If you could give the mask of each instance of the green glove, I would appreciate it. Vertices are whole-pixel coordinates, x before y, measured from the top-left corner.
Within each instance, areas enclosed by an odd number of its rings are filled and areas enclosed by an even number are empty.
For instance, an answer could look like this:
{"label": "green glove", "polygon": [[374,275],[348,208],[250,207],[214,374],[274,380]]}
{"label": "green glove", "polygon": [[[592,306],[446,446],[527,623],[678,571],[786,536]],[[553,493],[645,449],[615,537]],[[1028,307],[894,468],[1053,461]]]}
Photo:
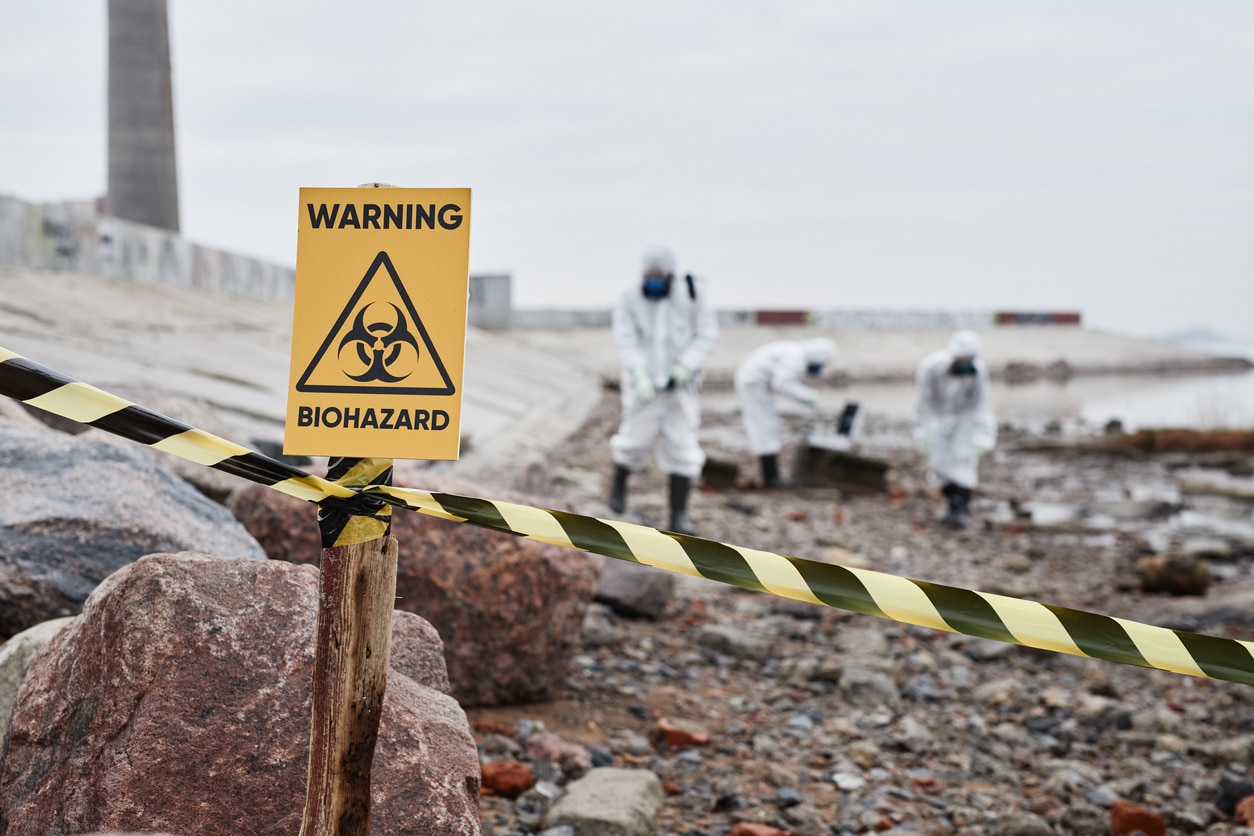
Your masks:
{"label": "green glove", "polygon": [[632,368],[632,373],[633,382],[637,395],[642,404],[649,404],[656,396],[656,390],[652,381],[644,368],[640,367]]}
{"label": "green glove", "polygon": [[693,372],[681,363],[677,362],[672,367],[670,371],[670,379],[676,387],[683,388],[693,379]]}
{"label": "green glove", "polygon": [[817,391],[811,390],[804,395],[802,402],[804,405],[811,409],[817,409],[820,405],[821,399],[819,394]]}

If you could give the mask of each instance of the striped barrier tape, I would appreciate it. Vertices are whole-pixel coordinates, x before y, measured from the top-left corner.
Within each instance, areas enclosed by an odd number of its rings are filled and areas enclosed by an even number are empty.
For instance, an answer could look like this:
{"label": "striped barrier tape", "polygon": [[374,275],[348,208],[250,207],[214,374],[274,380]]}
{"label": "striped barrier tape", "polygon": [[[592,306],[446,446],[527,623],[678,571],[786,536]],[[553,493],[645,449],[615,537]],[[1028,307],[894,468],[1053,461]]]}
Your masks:
{"label": "striped barrier tape", "polygon": [[64,376],[0,347],[0,394],[244,478],[334,510],[373,518],[379,502],[455,522],[467,522],[507,533],[784,597],[906,623],[1073,655],[1246,684],[1254,684],[1254,643],[1179,631],[1078,610],[752,549],[629,523],[475,497],[388,486],[371,477],[349,485],[312,475]]}
{"label": "striped barrier tape", "polygon": [[[386,537],[390,531],[392,506],[381,499],[369,499],[366,507],[355,510],[320,506],[318,510],[318,521],[323,548],[341,547]],[[368,457],[364,458],[333,458],[329,460],[327,479],[340,486],[359,490],[368,486],[391,485],[393,461],[387,458]],[[358,500],[367,499],[359,493]]]}

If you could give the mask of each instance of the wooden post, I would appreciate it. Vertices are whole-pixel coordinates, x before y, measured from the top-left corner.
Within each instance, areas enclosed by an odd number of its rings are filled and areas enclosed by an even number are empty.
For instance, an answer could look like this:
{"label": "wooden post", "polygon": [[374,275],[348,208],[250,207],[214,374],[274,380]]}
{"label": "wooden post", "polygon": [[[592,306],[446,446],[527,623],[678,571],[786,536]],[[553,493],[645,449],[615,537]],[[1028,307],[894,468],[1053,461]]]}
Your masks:
{"label": "wooden post", "polygon": [[304,836],[368,836],[370,829],[370,775],[386,685],[396,584],[397,540],[390,536],[348,546],[327,548],[322,551],[309,768],[305,809],[300,833]]}
{"label": "wooden post", "polygon": [[[398,543],[390,534],[390,507],[376,501],[370,511],[374,516],[354,516],[329,504],[319,508],[319,524],[323,542],[320,565],[319,611],[317,619],[309,768],[300,836],[370,836],[370,778],[387,681],[396,583]],[[353,487],[391,483],[391,458],[332,458],[329,463],[328,478]],[[391,188],[385,183],[368,183],[358,187]]]}
{"label": "wooden post", "polygon": [[[395,597],[398,543],[388,532],[388,509],[379,503],[379,517],[354,516],[333,508],[320,508],[319,521],[323,538],[316,637],[309,768],[300,836],[368,836],[370,829],[370,777],[386,687]],[[329,477],[347,484],[390,484],[391,461],[379,459],[332,459]]]}

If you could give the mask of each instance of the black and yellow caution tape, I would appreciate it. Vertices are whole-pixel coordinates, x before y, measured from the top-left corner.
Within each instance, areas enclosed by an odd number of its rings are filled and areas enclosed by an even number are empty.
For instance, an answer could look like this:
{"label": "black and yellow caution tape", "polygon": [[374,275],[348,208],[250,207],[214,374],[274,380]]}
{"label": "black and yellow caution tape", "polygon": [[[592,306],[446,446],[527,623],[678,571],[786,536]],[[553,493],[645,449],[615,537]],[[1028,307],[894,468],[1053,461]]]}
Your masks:
{"label": "black and yellow caution tape", "polygon": [[290,495],[355,515],[375,517],[379,502],[456,522],[467,522],[511,534],[789,598],[936,629],[1074,655],[1247,684],[1254,684],[1254,643],[1190,633],[1062,607],[757,550],[616,521],[486,499],[383,485],[377,473],[350,486],[311,475],[63,376],[0,347],[0,394],[279,490]]}
{"label": "black and yellow caution tape", "polygon": [[[366,542],[384,537],[390,532],[392,506],[382,499],[369,498],[359,492],[358,500],[366,500],[368,514],[363,514],[361,508],[350,510],[320,504],[318,519],[323,548],[339,547]],[[327,479],[340,486],[359,490],[368,486],[391,485],[393,459],[371,457],[367,458],[334,458],[329,461]]]}

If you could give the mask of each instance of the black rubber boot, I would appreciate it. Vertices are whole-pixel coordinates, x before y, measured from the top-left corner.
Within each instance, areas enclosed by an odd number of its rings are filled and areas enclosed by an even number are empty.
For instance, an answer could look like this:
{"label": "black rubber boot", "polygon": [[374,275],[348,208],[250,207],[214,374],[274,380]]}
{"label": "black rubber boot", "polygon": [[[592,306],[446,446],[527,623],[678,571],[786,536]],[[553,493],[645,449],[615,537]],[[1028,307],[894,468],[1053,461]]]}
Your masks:
{"label": "black rubber boot", "polygon": [[671,474],[669,478],[669,495],[670,517],[669,530],[680,534],[695,535],[695,530],[689,525],[686,508],[692,481],[689,477]]}
{"label": "black rubber boot", "polygon": [[615,465],[608,502],[610,509],[616,513],[622,514],[626,509],[627,493],[627,482],[630,472],[627,468],[620,465]]}
{"label": "black rubber boot", "polygon": [[788,481],[782,478],[779,473],[778,458],[778,454],[760,455],[760,462],[761,466],[763,487],[767,489],[789,487]]}
{"label": "black rubber boot", "polygon": [[970,523],[969,505],[973,490],[960,486],[955,483],[948,483],[941,489],[948,501],[948,507],[942,522],[954,528],[964,528]]}
{"label": "black rubber boot", "polygon": [[946,482],[942,488],[942,492],[947,501],[947,507],[945,515],[942,519],[942,523],[951,526],[954,522],[958,507],[958,493],[961,489],[956,484]]}
{"label": "black rubber boot", "polygon": [[954,507],[951,516],[950,525],[956,528],[966,528],[970,522],[969,504],[973,493],[972,489],[959,486],[955,486],[955,498],[953,502]]}

